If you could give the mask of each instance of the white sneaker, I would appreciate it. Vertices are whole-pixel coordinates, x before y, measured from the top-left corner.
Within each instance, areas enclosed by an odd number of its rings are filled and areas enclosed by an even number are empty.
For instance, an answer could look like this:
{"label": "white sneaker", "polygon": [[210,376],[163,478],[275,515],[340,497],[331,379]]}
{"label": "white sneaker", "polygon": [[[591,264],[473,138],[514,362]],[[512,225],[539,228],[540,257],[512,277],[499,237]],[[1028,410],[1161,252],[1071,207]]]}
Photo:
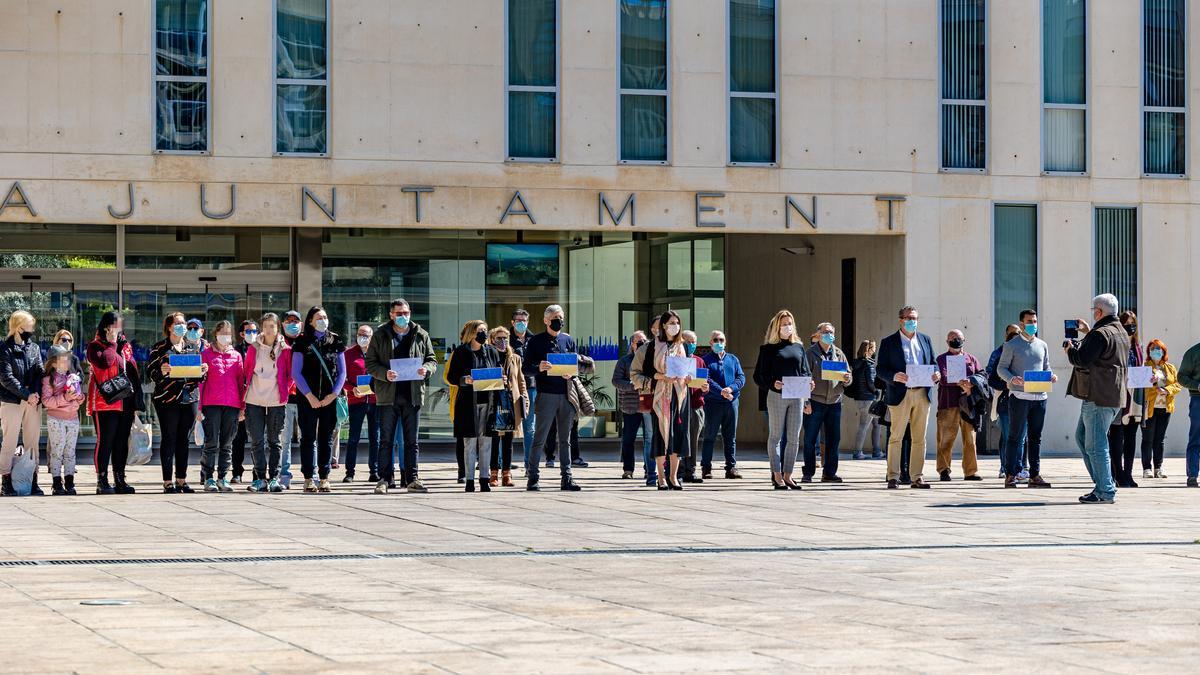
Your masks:
{"label": "white sneaker", "polygon": [[374,494],[379,495],[384,495],[388,494],[388,483],[386,479],[384,480],[380,480],[376,485],[374,489]]}
{"label": "white sneaker", "polygon": [[1022,469],[1018,476],[1018,483],[1024,483],[1028,482],[1029,477],[1029,473],[1028,469]]}
{"label": "white sneaker", "polygon": [[1002,467],[999,472],[998,477],[1002,479],[1006,477],[1006,473]]}
{"label": "white sneaker", "polygon": [[1154,478],[1168,478],[1167,474],[1160,469],[1154,469]]}
{"label": "white sneaker", "polygon": [[1155,472],[1150,469],[1143,469],[1143,478],[1152,478],[1156,477]]}

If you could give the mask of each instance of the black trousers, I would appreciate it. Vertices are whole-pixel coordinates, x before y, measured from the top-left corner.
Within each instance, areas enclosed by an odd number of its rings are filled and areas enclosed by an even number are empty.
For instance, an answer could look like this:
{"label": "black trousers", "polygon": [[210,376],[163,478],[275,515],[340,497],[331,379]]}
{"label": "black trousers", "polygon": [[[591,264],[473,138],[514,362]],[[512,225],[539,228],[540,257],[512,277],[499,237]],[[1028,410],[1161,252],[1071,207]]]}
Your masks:
{"label": "black trousers", "polygon": [[169,482],[173,478],[181,480],[186,479],[189,460],[189,436],[195,420],[195,412],[192,404],[165,403],[153,402],[160,428],[160,461],[163,482]]}
{"label": "black trousers", "polygon": [[403,441],[403,464],[402,483],[406,486],[418,477],[419,452],[418,435],[420,419],[420,407],[414,405],[406,399],[397,397],[393,404],[380,406],[378,410],[379,418],[380,442],[377,471],[380,480],[394,481],[395,468],[392,459],[392,452],[397,425],[401,426]]}
{"label": "black trousers", "polygon": [[1140,423],[1136,422],[1110,425],[1108,433],[1111,469],[1114,480],[1119,487],[1125,487],[1133,482],[1132,472],[1134,457],[1136,453],[1136,436]]}
{"label": "black trousers", "polygon": [[[544,452],[546,460],[556,459],[558,446],[557,439],[557,421],[551,420],[551,425],[545,446]],[[570,448],[572,461],[580,458],[579,440],[578,431],[578,421],[572,424],[570,439]]]}
{"label": "black trousers", "polygon": [[[333,434],[337,425],[337,416],[336,405],[332,404],[318,408],[312,408],[307,399],[302,397],[298,404],[298,415],[300,431],[300,452],[302,460],[302,473],[306,479],[312,479],[315,472],[320,479],[327,479],[330,473],[331,467]],[[314,467],[314,457],[317,463]]]}
{"label": "black trousers", "polygon": [[115,480],[124,481],[126,465],[128,457],[128,446],[134,413],[131,402],[127,401],[129,405],[126,410],[97,412],[92,415],[97,435],[97,439],[94,454],[94,466],[98,477],[107,477],[110,463]]}
{"label": "black trousers", "polygon": [[1141,455],[1142,470],[1160,469],[1163,461],[1165,435],[1172,415],[1164,409],[1156,409],[1152,417],[1146,421],[1142,432]]}
{"label": "black trousers", "polygon": [[457,477],[458,480],[465,480],[465,442],[463,438],[456,438],[456,445]]}
{"label": "black trousers", "polygon": [[243,475],[245,470],[244,465],[246,457],[246,448],[248,439],[246,426],[244,421],[238,423],[232,447],[232,475],[240,479]]}
{"label": "black trousers", "polygon": [[491,438],[491,465],[494,470],[507,471],[511,464],[514,439],[514,435],[511,431]]}

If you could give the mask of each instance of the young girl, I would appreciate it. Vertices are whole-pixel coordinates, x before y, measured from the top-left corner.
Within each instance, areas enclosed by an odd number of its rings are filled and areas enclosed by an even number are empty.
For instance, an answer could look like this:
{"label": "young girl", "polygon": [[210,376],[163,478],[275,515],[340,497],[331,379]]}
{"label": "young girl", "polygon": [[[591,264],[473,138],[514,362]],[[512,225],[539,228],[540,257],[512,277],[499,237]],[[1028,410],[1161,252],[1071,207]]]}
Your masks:
{"label": "young girl", "polygon": [[205,440],[201,463],[201,474],[205,492],[233,492],[226,477],[232,464],[232,445],[239,420],[244,417],[245,379],[242,355],[233,346],[233,327],[229,321],[220,321],[215,328],[215,342],[202,352],[202,362],[208,366],[207,373],[199,391],[201,410],[199,417],[204,426]]}
{"label": "young girl", "polygon": [[42,402],[47,411],[47,424],[49,459],[49,468],[53,482],[52,495],[75,495],[74,476],[76,469],[76,444],[80,427],[79,409],[85,398],[79,373],[73,372],[73,354],[67,349],[56,344],[50,348],[46,365],[47,374],[42,381]]}

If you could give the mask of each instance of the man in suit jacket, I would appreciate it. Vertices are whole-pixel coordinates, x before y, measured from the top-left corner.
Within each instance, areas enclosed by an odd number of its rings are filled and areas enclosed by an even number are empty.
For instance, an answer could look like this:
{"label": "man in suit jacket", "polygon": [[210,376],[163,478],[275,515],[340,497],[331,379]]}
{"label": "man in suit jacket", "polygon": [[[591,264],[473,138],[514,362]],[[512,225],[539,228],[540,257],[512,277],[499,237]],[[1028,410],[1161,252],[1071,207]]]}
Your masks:
{"label": "man in suit jacket", "polygon": [[[919,313],[915,307],[905,306],[898,311],[900,330],[881,340],[877,364],[878,377],[887,382],[886,402],[889,407],[892,433],[888,444],[887,463],[888,489],[898,489],[901,449],[906,426],[911,428],[911,447],[910,472],[913,489],[926,489],[931,486],[923,480],[922,475],[926,444],[925,440],[932,391],[931,387],[907,387],[906,365],[936,365],[936,356],[929,336],[917,332]],[[933,378],[935,383],[941,378],[935,371]]]}

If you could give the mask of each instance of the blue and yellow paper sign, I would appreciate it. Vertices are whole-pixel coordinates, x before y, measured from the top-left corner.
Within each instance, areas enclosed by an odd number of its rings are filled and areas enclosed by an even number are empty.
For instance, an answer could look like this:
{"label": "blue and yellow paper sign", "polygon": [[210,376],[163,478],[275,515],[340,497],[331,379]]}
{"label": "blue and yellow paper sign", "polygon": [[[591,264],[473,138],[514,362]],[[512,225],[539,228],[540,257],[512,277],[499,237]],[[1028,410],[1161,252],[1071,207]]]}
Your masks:
{"label": "blue and yellow paper sign", "polygon": [[546,355],[546,361],[551,364],[550,369],[547,374],[554,376],[578,376],[578,354],[574,353],[551,353]]}
{"label": "blue and yellow paper sign", "polygon": [[692,379],[689,383],[689,387],[698,389],[703,387],[708,380],[709,372],[707,368],[696,367],[696,372]]}
{"label": "blue and yellow paper sign", "polygon": [[499,367],[495,368],[471,369],[472,385],[475,391],[495,391],[503,389],[503,370]]}
{"label": "blue and yellow paper sign", "polygon": [[356,385],[353,391],[356,396],[365,397],[372,395],[374,393],[371,387],[372,379],[372,375],[358,375],[356,378]]}
{"label": "blue and yellow paper sign", "polygon": [[821,379],[827,381],[844,382],[848,372],[848,363],[841,361],[835,361],[823,360],[821,364]]}
{"label": "blue and yellow paper sign", "polygon": [[198,378],[202,376],[201,366],[202,364],[202,359],[200,354],[171,354],[169,357],[170,373],[169,377],[173,379],[188,378]]}
{"label": "blue and yellow paper sign", "polygon": [[1023,375],[1024,383],[1023,390],[1027,393],[1047,393],[1052,391],[1053,387],[1051,371],[1025,371]]}

